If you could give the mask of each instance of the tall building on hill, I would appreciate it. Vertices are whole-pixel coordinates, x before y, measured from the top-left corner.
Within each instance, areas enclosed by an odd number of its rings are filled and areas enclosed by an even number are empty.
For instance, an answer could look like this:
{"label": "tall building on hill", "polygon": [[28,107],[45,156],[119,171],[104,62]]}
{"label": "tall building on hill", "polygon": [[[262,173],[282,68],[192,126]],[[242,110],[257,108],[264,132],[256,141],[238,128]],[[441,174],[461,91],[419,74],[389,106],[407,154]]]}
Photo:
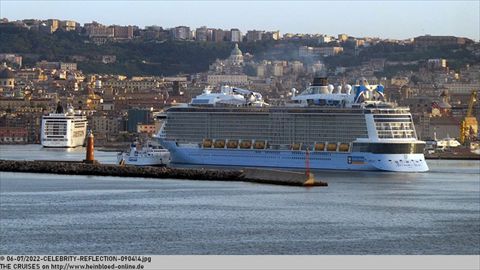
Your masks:
{"label": "tall building on hill", "polygon": [[230,30],[231,36],[231,37],[230,41],[233,42],[237,42],[235,43],[242,42],[242,34],[240,30],[238,29],[232,29]]}
{"label": "tall building on hill", "polygon": [[279,40],[280,38],[280,32],[278,31],[269,31],[271,32],[266,32],[262,34],[262,40]]}
{"label": "tall building on hill", "polygon": [[208,28],[206,26],[202,26],[202,27],[196,29],[195,32],[195,40],[197,41],[204,42],[208,40],[207,38],[208,32]]}
{"label": "tall building on hill", "polygon": [[94,21],[95,22],[89,23],[85,23],[84,26],[85,30],[86,28],[86,32],[89,37],[98,37],[113,38],[114,36],[114,28],[112,27],[108,27],[104,25],[98,23]]}
{"label": "tall building on hill", "polygon": [[221,29],[213,29],[212,32],[212,41],[216,42],[220,42],[224,41],[225,34],[223,30]]}
{"label": "tall building on hill", "polygon": [[178,26],[173,29],[172,28],[173,39],[176,40],[190,40],[191,38],[191,32],[189,27],[185,26]]}
{"label": "tall building on hill", "polygon": [[262,35],[264,31],[251,30],[246,32],[246,38],[247,42],[253,42],[262,40]]}
{"label": "tall building on hill", "polygon": [[69,20],[63,20],[65,21],[60,21],[60,28],[65,31],[75,31],[77,28],[77,22]]}
{"label": "tall building on hill", "polygon": [[133,37],[133,27],[131,26],[119,26],[115,25],[114,27],[113,25],[114,31],[114,38],[117,39],[132,39]]}

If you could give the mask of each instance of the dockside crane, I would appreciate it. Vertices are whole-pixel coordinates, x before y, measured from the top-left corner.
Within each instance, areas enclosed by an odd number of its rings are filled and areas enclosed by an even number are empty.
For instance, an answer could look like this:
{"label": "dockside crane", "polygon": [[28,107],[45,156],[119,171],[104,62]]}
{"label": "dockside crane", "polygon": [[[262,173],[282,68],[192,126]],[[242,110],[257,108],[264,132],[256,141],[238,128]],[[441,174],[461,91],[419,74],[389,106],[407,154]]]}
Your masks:
{"label": "dockside crane", "polygon": [[466,116],[465,117],[461,122],[460,127],[460,144],[464,144],[473,140],[475,140],[478,133],[478,122],[475,116],[473,116],[473,107],[475,103],[476,101],[477,103],[477,91],[473,90],[470,96],[467,112]]}

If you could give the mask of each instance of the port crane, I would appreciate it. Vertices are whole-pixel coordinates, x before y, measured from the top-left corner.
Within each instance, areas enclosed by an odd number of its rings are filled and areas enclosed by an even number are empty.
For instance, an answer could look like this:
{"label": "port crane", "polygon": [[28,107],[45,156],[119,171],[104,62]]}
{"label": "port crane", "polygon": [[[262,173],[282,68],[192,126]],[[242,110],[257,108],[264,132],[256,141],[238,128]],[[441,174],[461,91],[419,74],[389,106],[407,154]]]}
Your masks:
{"label": "port crane", "polygon": [[470,96],[469,101],[467,112],[465,118],[461,121],[460,128],[460,144],[464,144],[473,140],[476,139],[476,135],[478,134],[478,124],[477,120],[475,116],[473,116],[473,107],[475,103],[476,101],[477,103],[477,91],[473,90]]}

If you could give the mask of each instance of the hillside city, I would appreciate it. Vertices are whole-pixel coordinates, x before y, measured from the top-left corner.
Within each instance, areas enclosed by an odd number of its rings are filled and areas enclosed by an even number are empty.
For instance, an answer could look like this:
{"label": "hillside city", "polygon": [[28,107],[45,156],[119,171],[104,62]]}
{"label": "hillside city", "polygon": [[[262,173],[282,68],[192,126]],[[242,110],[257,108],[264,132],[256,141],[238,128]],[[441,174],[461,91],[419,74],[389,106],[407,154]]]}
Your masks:
{"label": "hillside city", "polygon": [[[3,17],[0,22],[0,144],[39,143],[42,116],[54,110],[59,103],[85,112],[88,117],[88,125],[95,135],[95,144],[108,147],[122,146],[141,134],[151,136],[159,131],[162,111],[173,105],[188,102],[210,85],[218,90],[221,85],[231,85],[260,92],[270,104],[278,104],[292,95],[292,87],[301,92],[317,76],[328,76],[329,83],[336,85],[354,84],[361,78],[372,84],[384,84],[387,99],[410,108],[419,140],[429,140],[460,136],[460,123],[465,117],[474,92],[480,91],[480,43],[464,37],[424,35],[403,40],[385,39],[374,37],[353,37],[343,33],[335,35],[286,33],[282,35],[279,31],[249,30],[244,33],[238,29],[217,29],[204,26],[195,29],[185,26],[166,28],[159,26],[148,26],[143,29],[137,26],[104,25],[97,22],[81,24],[76,21],[51,19],[47,20],[27,19],[13,22]],[[480,102],[475,102],[472,115],[480,120]],[[470,134],[473,141],[479,134]]]}

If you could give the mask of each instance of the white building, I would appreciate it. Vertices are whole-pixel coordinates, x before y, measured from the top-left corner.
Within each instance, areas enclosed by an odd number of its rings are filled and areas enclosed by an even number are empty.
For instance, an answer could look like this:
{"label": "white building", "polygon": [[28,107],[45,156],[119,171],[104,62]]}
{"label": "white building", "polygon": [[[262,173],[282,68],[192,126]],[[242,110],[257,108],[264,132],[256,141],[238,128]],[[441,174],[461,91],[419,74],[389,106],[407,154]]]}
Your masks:
{"label": "white building", "polygon": [[318,48],[315,48],[318,53],[323,56],[333,56],[339,54],[343,52],[343,47],[322,47]]}
{"label": "white building", "polygon": [[70,63],[64,62],[60,62],[60,69],[63,70],[69,70],[73,71],[77,70],[77,63]]}
{"label": "white building", "polygon": [[319,43],[328,43],[334,40],[334,37],[333,37],[326,35],[321,35],[319,38]]}
{"label": "white building", "polygon": [[207,75],[207,83],[210,85],[226,84],[233,85],[243,85],[248,84],[248,79],[247,75],[218,75],[214,74],[216,75]]}
{"label": "white building", "polygon": [[304,68],[304,66],[302,62],[298,61],[294,61],[289,63],[293,73],[298,73],[303,72]]}
{"label": "white building", "polygon": [[257,77],[262,78],[264,78],[266,76],[266,72],[267,68],[266,64],[260,64],[257,66],[256,73]]}
{"label": "white building", "polygon": [[242,42],[242,34],[240,30],[238,29],[231,29],[231,42]]}
{"label": "white building", "polygon": [[282,61],[274,61],[272,67],[272,72],[273,76],[279,77],[283,76],[284,72],[284,67],[285,63]]}

